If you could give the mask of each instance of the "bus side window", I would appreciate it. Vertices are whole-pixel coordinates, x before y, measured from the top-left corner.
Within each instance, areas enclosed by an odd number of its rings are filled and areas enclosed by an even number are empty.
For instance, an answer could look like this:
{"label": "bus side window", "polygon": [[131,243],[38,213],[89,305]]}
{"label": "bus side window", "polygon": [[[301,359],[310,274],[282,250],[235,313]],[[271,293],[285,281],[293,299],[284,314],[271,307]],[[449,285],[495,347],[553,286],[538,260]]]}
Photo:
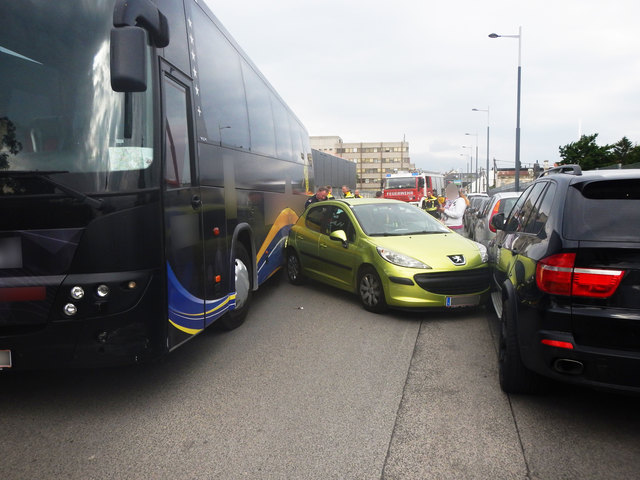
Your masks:
{"label": "bus side window", "polygon": [[165,160],[165,181],[168,187],[176,187],[189,186],[191,182],[191,158],[189,144],[189,133],[187,99],[187,89],[169,78],[165,76],[164,81],[166,135]]}
{"label": "bus side window", "polygon": [[419,190],[423,190],[425,185],[425,181],[424,177],[418,177],[418,188]]}

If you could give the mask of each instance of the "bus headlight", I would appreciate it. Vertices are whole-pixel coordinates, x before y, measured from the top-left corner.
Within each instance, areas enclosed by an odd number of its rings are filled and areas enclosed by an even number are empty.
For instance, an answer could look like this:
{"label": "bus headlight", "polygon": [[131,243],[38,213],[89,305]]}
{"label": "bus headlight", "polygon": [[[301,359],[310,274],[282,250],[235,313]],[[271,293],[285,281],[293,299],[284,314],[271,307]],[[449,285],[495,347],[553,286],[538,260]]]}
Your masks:
{"label": "bus headlight", "polygon": [[74,316],[77,312],[77,307],[72,303],[68,303],[64,306],[63,310],[66,316]]}
{"label": "bus headlight", "polygon": [[97,287],[96,292],[97,296],[101,298],[105,298],[109,295],[110,291],[109,287],[106,285],[102,284]]}
{"label": "bus headlight", "polygon": [[79,300],[83,298],[85,293],[83,288],[80,286],[73,286],[70,292],[71,297],[76,300]]}

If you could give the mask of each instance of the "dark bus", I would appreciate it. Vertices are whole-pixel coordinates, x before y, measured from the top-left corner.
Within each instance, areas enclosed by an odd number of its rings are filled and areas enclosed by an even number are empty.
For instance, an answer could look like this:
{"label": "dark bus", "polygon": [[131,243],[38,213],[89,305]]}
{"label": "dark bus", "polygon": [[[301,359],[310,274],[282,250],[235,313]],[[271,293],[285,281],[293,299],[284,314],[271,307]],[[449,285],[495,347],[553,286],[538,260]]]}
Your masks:
{"label": "dark bus", "polygon": [[243,323],[254,291],[283,265],[283,243],[310,190],[311,152],[305,128],[201,0],[23,0],[3,3],[0,53],[0,368],[39,368],[45,366],[95,366],[125,364],[155,358],[174,349],[214,323],[227,330]]}

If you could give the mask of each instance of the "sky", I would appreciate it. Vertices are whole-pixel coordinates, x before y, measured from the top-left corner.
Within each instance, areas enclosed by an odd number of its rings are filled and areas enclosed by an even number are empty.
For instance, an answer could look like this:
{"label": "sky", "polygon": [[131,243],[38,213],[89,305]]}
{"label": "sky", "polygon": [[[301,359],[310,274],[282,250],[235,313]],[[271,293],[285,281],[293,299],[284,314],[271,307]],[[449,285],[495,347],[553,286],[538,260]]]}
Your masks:
{"label": "sky", "polygon": [[488,38],[488,34],[516,35],[522,26],[521,164],[559,160],[558,147],[577,140],[580,134],[599,133],[598,144],[613,143],[626,135],[633,143],[640,142],[640,2],[633,0],[478,1],[370,0],[245,0],[234,2],[204,0],[313,135],[339,135],[345,142],[400,141],[404,135],[409,143],[412,162],[426,170],[443,171],[466,169],[470,153],[475,159],[476,137],[481,167],[486,163],[487,114],[471,108],[490,109],[490,159],[503,168],[514,165],[515,144],[518,38]]}

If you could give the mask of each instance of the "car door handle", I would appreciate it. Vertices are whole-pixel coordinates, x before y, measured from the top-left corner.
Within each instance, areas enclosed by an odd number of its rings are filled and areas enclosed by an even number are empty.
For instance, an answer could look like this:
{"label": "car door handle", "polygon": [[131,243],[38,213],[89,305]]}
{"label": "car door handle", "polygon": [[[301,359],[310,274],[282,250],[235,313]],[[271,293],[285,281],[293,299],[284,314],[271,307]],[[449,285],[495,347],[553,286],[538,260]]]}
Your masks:
{"label": "car door handle", "polygon": [[297,234],[296,237],[296,239],[300,240],[304,240],[305,237],[299,234]]}
{"label": "car door handle", "polygon": [[195,210],[199,209],[202,205],[202,201],[200,197],[197,195],[193,195],[191,201],[192,208]]}
{"label": "car door handle", "polygon": [[320,243],[320,248],[328,248],[328,245],[323,243]]}

